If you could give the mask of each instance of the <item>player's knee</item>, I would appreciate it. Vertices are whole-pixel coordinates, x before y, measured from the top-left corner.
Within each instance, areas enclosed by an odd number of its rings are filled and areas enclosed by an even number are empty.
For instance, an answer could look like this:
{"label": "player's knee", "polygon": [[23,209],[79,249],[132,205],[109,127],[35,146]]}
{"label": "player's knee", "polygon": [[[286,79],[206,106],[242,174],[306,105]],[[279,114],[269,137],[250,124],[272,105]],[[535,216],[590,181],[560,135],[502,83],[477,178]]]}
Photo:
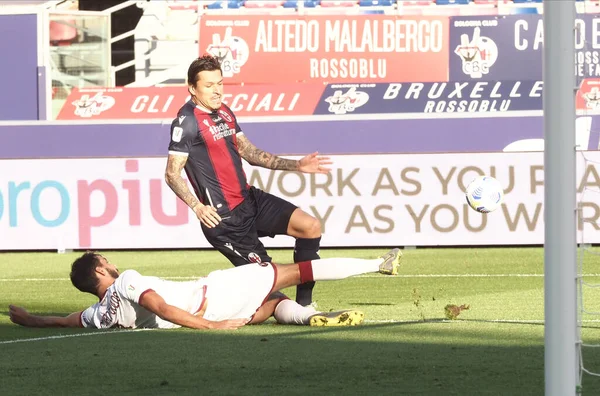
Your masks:
{"label": "player's knee", "polygon": [[310,218],[307,222],[305,230],[305,234],[304,238],[311,239],[317,238],[321,237],[321,225],[320,221],[313,217],[310,217]]}

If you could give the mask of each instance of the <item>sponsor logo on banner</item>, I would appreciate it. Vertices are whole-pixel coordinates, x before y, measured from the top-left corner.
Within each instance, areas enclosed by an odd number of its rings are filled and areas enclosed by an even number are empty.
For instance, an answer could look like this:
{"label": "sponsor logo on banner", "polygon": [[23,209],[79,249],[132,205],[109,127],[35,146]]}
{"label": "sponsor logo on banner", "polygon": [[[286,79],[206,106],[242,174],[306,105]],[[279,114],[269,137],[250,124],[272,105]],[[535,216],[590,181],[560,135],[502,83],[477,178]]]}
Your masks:
{"label": "sponsor logo on banner", "polygon": [[454,53],[460,57],[462,61],[462,65],[463,73],[475,79],[481,78],[484,74],[488,74],[491,68],[498,58],[498,49],[494,41],[487,37],[481,36],[479,27],[474,27],[472,38],[467,34],[461,34],[461,44],[455,48]]}
{"label": "sponsor logo on banner", "polygon": [[222,60],[224,74],[233,81],[247,83],[283,83],[313,81],[332,83],[405,81],[443,81],[448,79],[448,17],[371,15],[367,18],[360,15],[314,15],[309,18],[287,15],[202,15],[200,19],[200,55],[210,52]]}
{"label": "sponsor logo on banner", "polygon": [[[450,39],[449,45],[455,55],[449,57],[449,79],[454,82],[469,78],[489,81],[518,80],[542,80],[542,54],[544,35],[543,16],[538,14],[520,14],[522,15],[488,16],[462,16],[450,17],[449,35]],[[600,77],[600,20],[593,14],[579,14],[575,21],[575,46],[576,54],[574,75],[580,79]]]}
{"label": "sponsor logo on banner", "polygon": [[[329,175],[310,175],[293,172],[280,172],[244,164],[249,183],[284,199],[293,199],[297,205],[320,221],[323,229],[322,247],[348,246],[525,245],[544,243],[544,156],[542,152],[524,153],[421,154],[401,155],[342,155],[331,157],[336,167]],[[0,161],[0,174],[9,175],[0,185],[0,229],[0,250],[68,249],[179,248],[211,247],[203,237],[196,216],[164,183],[160,176],[164,171],[164,158],[122,159],[97,159],[18,160],[19,175],[11,179],[16,161]],[[576,178],[577,206],[580,210],[577,224],[578,240],[583,243],[600,243],[600,194],[585,192],[600,187],[600,151],[588,151],[585,156],[577,156]],[[489,214],[481,214],[468,207],[464,197],[465,188],[474,177],[484,174],[497,178],[503,186],[505,197],[501,208]],[[265,246],[290,246],[289,237],[265,238]],[[15,185],[20,186],[19,194],[10,194]],[[249,254],[250,261],[259,259],[258,255]]]}
{"label": "sponsor logo on banner", "polygon": [[[73,89],[56,119],[63,120],[94,119],[172,119],[176,117],[178,111],[190,98],[186,85],[174,87],[134,87]],[[324,89],[324,85],[319,83],[304,83],[302,84],[271,84],[242,86],[238,85],[226,85],[224,89],[223,102],[230,106],[237,116],[292,115],[312,115]]]}
{"label": "sponsor logo on banner", "polygon": [[[362,114],[413,113],[481,113],[538,110],[543,110],[543,81],[475,81],[460,81],[425,83],[346,84],[344,85],[332,84],[327,87],[315,112],[317,114],[345,114],[349,112]],[[600,114],[600,79],[584,79],[577,96],[577,109],[580,114]],[[347,105],[347,109],[341,106],[350,100],[344,100],[345,96],[356,97],[359,92],[365,99],[361,101],[355,98],[354,106]],[[352,87],[344,92],[339,87]],[[339,106],[333,106],[339,102]]]}
{"label": "sponsor logo on banner", "polygon": [[103,112],[112,108],[115,104],[115,99],[111,96],[107,95],[102,91],[98,91],[95,95],[91,96],[88,94],[84,94],[79,97],[79,99],[72,101],[71,104],[75,107],[74,114],[82,118],[89,118],[100,115]]}
{"label": "sponsor logo on banner", "polygon": [[[462,81],[458,82],[412,83],[356,84],[346,91],[338,89],[341,85],[332,84],[326,88],[323,97],[316,110],[316,114],[345,114],[349,112],[364,114],[393,113],[447,113],[502,112],[520,110],[542,110],[542,81]],[[347,107],[341,107],[348,102]],[[349,99],[354,98],[354,103]]]}
{"label": "sponsor logo on banner", "polygon": [[242,67],[248,60],[250,52],[249,48],[246,42],[241,37],[232,36],[232,27],[227,27],[223,38],[220,37],[219,33],[214,33],[212,36],[212,43],[208,46],[207,51],[218,59],[221,65],[224,78],[225,77],[231,77],[240,72]]}
{"label": "sponsor logo on banner", "polygon": [[600,79],[585,79],[582,83],[578,92],[576,102],[578,110],[586,110],[593,114],[597,114],[600,113]]}
{"label": "sponsor logo on banner", "polygon": [[361,91],[357,91],[357,84],[347,88],[347,85],[334,85],[331,87],[335,89],[338,88],[347,89],[346,93],[341,90],[336,90],[333,95],[326,98],[325,100],[329,105],[328,112],[336,114],[345,114],[351,112],[367,103],[369,99],[368,93]]}

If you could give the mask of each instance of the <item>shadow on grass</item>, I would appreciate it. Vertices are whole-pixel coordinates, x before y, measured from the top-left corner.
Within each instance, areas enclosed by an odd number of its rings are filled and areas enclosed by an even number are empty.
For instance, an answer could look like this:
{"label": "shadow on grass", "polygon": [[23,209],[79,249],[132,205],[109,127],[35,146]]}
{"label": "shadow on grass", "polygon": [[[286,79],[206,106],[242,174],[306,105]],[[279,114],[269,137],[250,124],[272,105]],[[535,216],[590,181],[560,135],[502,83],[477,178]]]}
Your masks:
{"label": "shadow on grass", "polygon": [[354,327],[316,328],[277,325],[270,322],[233,331],[196,331],[185,329],[173,330],[85,332],[79,329],[31,329],[9,324],[0,324],[0,334],[18,339],[68,336],[64,338],[54,338],[0,345],[0,370],[0,385],[6,395],[59,394],[195,395],[202,394],[233,395],[333,395],[340,394],[363,395],[540,395],[543,390],[543,346],[526,340],[520,345],[502,345],[505,334],[492,331],[467,330],[447,325],[441,319],[424,322],[382,323]]}
{"label": "shadow on grass", "polygon": [[[6,395],[55,394],[100,395],[105,394],[140,395],[191,395],[206,394],[229,395],[335,395],[541,395],[544,389],[543,323],[468,319],[449,320],[437,318],[395,323],[374,323],[356,327],[316,328],[278,325],[271,320],[264,324],[244,327],[235,331],[196,331],[187,329],[138,331],[117,330],[95,331],[80,329],[32,329],[0,322],[0,340],[23,340],[16,343],[0,343],[0,373],[0,387]],[[595,395],[600,388],[600,379],[585,376],[583,392]],[[586,365],[591,369],[600,368],[600,353],[586,353]]]}

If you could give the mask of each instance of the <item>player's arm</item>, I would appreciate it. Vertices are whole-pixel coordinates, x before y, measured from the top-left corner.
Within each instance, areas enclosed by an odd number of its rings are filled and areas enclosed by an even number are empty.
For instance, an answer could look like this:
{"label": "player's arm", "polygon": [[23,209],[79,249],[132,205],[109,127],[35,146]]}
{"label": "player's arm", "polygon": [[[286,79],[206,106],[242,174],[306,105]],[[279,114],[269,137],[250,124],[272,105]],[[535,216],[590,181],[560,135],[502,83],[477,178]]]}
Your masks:
{"label": "player's arm", "polygon": [[238,149],[241,157],[246,160],[249,164],[275,170],[279,170],[298,171],[306,173],[327,173],[331,170],[325,166],[332,164],[329,157],[318,156],[317,152],[307,155],[299,160],[295,160],[283,158],[277,156],[260,149],[253,144],[249,140],[245,135],[240,133],[237,136]]}
{"label": "player's arm", "polygon": [[167,184],[177,196],[193,210],[198,205],[202,205],[192,192],[191,192],[185,179],[181,175],[183,169],[187,161],[188,157],[187,155],[173,154],[168,154],[165,176],[165,180]]}
{"label": "player's arm", "polygon": [[182,176],[182,172],[187,162],[189,154],[191,143],[197,133],[197,128],[193,123],[193,117],[184,117],[183,121],[179,121],[179,125],[175,125],[176,120],[171,127],[171,140],[169,146],[169,151],[165,173],[165,182],[178,197],[189,207],[194,211],[198,219],[207,227],[211,228],[216,226],[221,220],[215,208],[211,206],[203,205],[190,190],[186,181]]}
{"label": "player's arm", "polygon": [[162,319],[181,326],[196,329],[236,329],[246,324],[249,320],[245,319],[237,319],[221,321],[210,321],[169,304],[156,292],[151,290],[144,293],[139,302],[140,305],[149,311],[154,313]]}
{"label": "player's arm", "polygon": [[10,319],[13,323],[27,327],[82,327],[81,325],[80,318],[81,312],[75,312],[65,317],[53,316],[42,316],[32,315],[23,308],[9,304],[9,315]]}
{"label": "player's arm", "polygon": [[211,206],[202,204],[190,190],[186,181],[181,175],[181,173],[187,161],[187,155],[169,154],[165,174],[165,180],[167,184],[175,194],[193,210],[199,220],[207,227],[212,228],[218,225],[221,219],[217,212],[216,208]]}

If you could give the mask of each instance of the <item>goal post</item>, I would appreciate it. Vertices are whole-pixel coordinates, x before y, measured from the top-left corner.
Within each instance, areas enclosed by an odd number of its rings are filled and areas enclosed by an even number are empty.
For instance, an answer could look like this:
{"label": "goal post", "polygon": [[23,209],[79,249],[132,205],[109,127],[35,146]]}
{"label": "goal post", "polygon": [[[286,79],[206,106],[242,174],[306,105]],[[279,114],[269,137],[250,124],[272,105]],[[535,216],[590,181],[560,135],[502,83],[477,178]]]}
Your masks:
{"label": "goal post", "polygon": [[574,33],[575,23],[575,0],[543,0],[544,41],[543,78],[544,87],[543,96],[544,128],[544,172],[545,186],[544,209],[545,232],[544,247],[545,363],[545,396],[568,396],[577,394],[580,386],[579,380],[577,300],[577,280],[576,187],[575,98],[576,93]]}

